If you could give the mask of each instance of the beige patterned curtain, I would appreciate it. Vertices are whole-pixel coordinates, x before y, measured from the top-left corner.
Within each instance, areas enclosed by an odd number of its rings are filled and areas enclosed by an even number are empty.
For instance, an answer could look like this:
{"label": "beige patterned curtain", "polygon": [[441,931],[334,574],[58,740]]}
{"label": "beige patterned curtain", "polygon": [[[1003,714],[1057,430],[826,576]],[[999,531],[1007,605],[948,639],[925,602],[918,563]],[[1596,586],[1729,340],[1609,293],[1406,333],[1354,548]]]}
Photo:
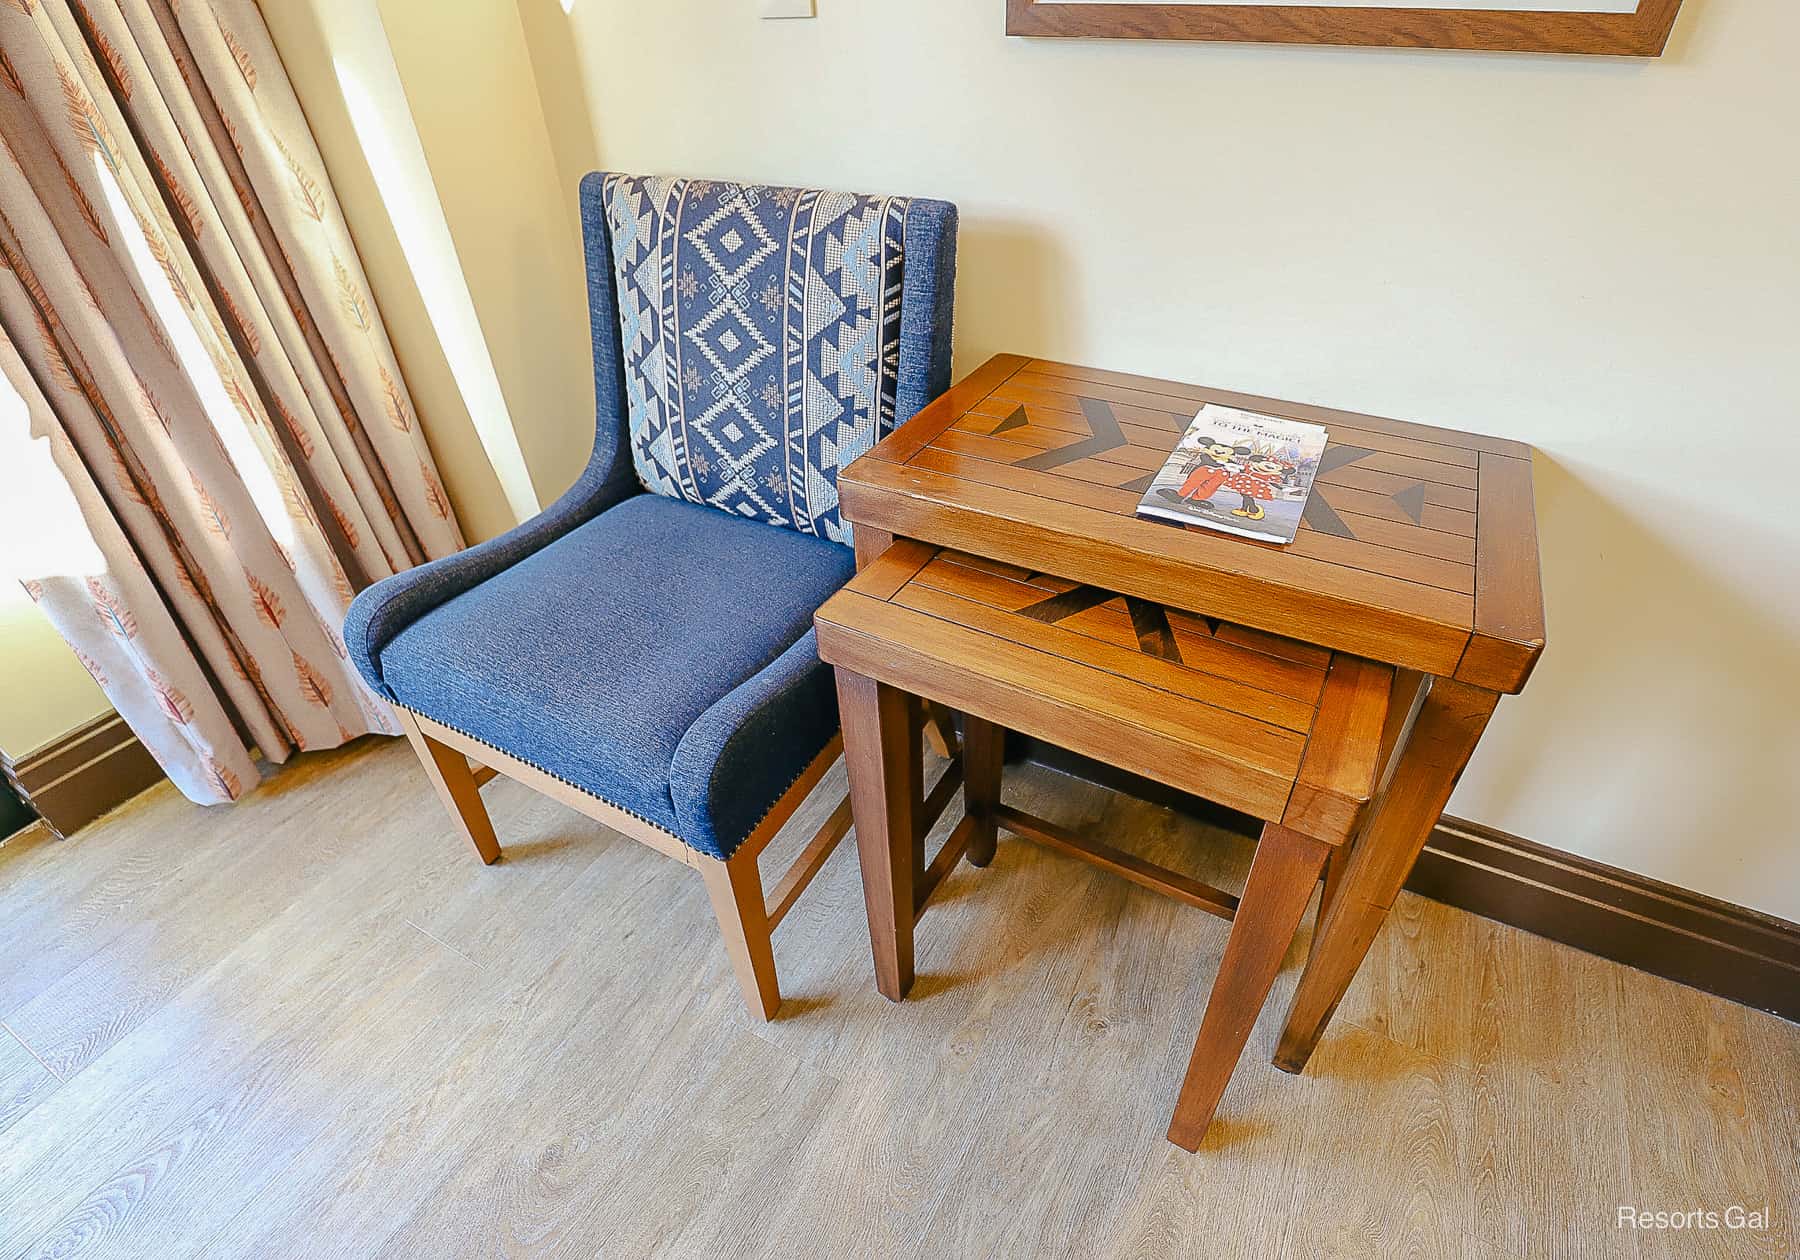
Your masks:
{"label": "beige patterned curtain", "polygon": [[395,726],[346,660],[338,629],[355,588],[463,544],[309,129],[253,0],[0,0],[0,424],[28,430],[46,477],[60,475],[87,528],[87,563],[17,575],[183,792],[200,803],[233,800],[257,781],[252,745],[273,761]]}

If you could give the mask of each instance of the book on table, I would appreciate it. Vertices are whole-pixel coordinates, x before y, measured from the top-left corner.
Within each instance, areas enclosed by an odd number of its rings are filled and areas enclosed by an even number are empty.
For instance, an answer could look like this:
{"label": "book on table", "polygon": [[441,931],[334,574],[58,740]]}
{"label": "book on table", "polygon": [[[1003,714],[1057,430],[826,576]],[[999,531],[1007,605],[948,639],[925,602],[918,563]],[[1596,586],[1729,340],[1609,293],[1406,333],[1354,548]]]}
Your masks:
{"label": "book on table", "polygon": [[1327,442],[1327,431],[1319,426],[1210,403],[1203,406],[1153,480],[1138,506],[1138,514],[1281,544],[1293,542]]}

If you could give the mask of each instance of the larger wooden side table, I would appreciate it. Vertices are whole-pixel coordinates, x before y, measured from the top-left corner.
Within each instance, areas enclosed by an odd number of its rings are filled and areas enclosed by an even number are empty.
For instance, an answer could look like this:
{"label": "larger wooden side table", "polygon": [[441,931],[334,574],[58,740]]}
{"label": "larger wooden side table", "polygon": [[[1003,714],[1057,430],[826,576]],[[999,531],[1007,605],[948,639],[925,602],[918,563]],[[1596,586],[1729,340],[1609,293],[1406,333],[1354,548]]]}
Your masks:
{"label": "larger wooden side table", "polygon": [[[1274,1058],[1278,1067],[1302,1070],[1383,922],[1503,694],[1522,690],[1545,644],[1529,446],[1503,439],[1011,355],[999,354],[841,473],[842,514],[854,524],[859,566],[869,563],[898,539],[914,539],[1394,666],[1416,697],[1319,928]],[[1208,401],[1325,425],[1331,439],[1296,542],[1280,547],[1136,517],[1136,503],[1200,406]]]}

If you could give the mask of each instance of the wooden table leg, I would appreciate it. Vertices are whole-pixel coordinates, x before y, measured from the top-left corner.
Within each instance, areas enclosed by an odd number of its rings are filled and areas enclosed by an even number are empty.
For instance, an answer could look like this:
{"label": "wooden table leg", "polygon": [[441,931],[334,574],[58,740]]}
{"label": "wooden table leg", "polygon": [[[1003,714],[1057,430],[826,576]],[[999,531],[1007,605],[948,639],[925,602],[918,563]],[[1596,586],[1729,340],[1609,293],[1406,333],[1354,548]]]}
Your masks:
{"label": "wooden table leg", "polygon": [[922,756],[918,726],[913,722],[909,695],[849,670],[838,668],[836,678],[851,800],[878,991],[891,1000],[902,1000],[914,980],[914,925],[915,919],[914,820],[922,795]]}
{"label": "wooden table leg", "polygon": [[893,533],[865,525],[856,525],[853,531],[853,548],[856,566],[859,571],[871,563],[887,550],[895,542]]}
{"label": "wooden table leg", "polygon": [[971,714],[965,714],[963,738],[965,811],[977,822],[966,849],[967,860],[976,867],[986,867],[995,855],[997,840],[997,821],[994,811],[1000,800],[1004,755],[1005,729]]}
{"label": "wooden table leg", "polygon": [[1497,693],[1444,678],[1435,678],[1421,706],[1411,736],[1374,804],[1363,834],[1355,840],[1339,888],[1335,889],[1293,1000],[1273,1063],[1286,1072],[1301,1072],[1360,965],[1441,814],[1498,701]]}
{"label": "wooden table leg", "polygon": [[[1345,844],[1333,848],[1327,858],[1317,918],[1319,926],[1323,924],[1342,884],[1342,878],[1348,863],[1349,845]],[[1315,946],[1319,935],[1315,930]]]}
{"label": "wooden table leg", "polygon": [[1323,842],[1272,823],[1264,826],[1168,1131],[1169,1141],[1187,1150],[1196,1150],[1210,1123],[1312,894],[1331,847]]}

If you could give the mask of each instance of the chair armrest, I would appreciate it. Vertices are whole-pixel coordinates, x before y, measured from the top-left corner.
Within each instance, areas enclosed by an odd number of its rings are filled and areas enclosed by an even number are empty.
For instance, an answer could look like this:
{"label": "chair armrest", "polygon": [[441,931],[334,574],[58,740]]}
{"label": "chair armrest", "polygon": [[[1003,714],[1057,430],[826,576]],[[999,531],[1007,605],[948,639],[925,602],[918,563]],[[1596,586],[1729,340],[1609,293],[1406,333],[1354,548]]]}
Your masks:
{"label": "chair armrest", "polygon": [[[680,740],[671,763],[670,786],[674,809],[683,837],[697,847],[729,855],[743,842],[793,780],[794,751],[798,747],[807,763],[827,744],[839,726],[833,671],[818,659],[816,633],[810,629],[792,647],[706,710]],[[766,792],[746,793],[740,789],[744,783],[767,784]],[[724,784],[736,785],[740,790],[724,792]]]}
{"label": "chair armrest", "polygon": [[351,658],[369,684],[390,701],[397,699],[382,677],[380,658],[382,651],[404,629],[429,612],[487,580],[603,512],[636,490],[628,466],[595,458],[572,487],[541,513],[507,532],[448,557],[429,562],[377,582],[360,593],[350,606],[344,627],[344,640]]}

